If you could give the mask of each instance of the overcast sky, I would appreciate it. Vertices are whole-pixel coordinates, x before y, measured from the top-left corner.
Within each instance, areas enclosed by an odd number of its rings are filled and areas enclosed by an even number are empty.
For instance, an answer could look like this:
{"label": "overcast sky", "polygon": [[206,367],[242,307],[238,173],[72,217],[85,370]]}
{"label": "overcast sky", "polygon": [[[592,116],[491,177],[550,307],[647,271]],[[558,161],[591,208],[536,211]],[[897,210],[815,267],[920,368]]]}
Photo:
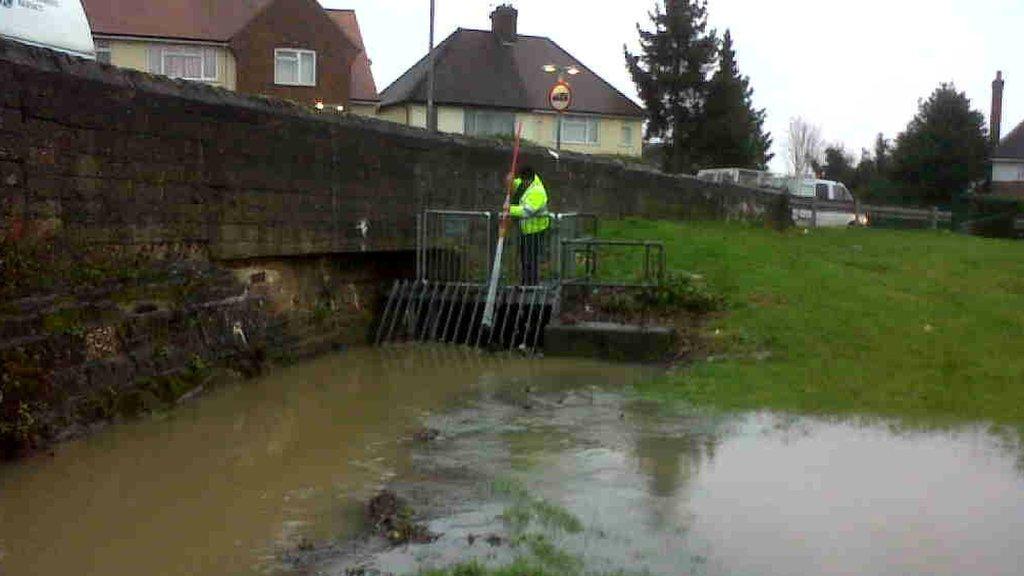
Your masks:
{"label": "overcast sky", "polygon": [[[784,170],[782,147],[789,118],[800,115],[820,127],[827,141],[841,143],[858,157],[861,147],[871,147],[878,131],[894,138],[912,118],[918,103],[943,81],[952,81],[969,95],[975,108],[989,115],[992,78],[1001,69],[1007,79],[1003,135],[1024,119],[1024,3],[1020,0],[836,0],[709,0],[709,17],[713,28],[733,31],[741,72],[751,78],[756,106],[768,109],[768,127],[775,139],[773,169]],[[623,63],[622,44],[638,49],[636,23],[646,24],[654,0],[517,0],[520,33],[551,37],[597,74],[634,99],[637,93]],[[427,52],[429,0],[320,0],[327,7],[356,9],[379,90],[383,89]],[[492,0],[437,0],[437,43],[459,27],[489,29],[489,13],[499,2]]]}

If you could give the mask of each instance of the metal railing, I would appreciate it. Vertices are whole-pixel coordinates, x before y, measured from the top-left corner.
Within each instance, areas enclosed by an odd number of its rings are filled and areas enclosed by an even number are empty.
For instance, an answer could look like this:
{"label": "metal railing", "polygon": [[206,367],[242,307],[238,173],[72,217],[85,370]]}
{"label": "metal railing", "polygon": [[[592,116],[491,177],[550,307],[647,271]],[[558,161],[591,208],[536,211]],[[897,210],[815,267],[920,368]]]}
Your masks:
{"label": "metal railing", "polygon": [[418,217],[417,266],[417,279],[426,281],[449,282],[484,283],[490,272],[494,249],[494,219],[491,212],[443,210],[426,210]]}
{"label": "metal railing", "polygon": [[[493,261],[500,214],[480,211],[426,210],[418,217],[417,268],[417,280],[434,282],[457,282],[475,284],[487,284]],[[541,283],[557,283],[559,279],[561,247],[561,241],[596,237],[598,222],[596,215],[580,213],[564,213],[551,215],[551,226],[543,237],[539,267]],[[522,285],[521,255],[523,235],[517,222],[513,219],[509,224],[502,261],[502,280],[505,285]]]}
{"label": "metal railing", "polygon": [[836,225],[837,220],[833,215],[841,215],[838,221],[848,219],[851,224],[862,224],[861,216],[866,217],[867,225],[908,227],[937,229],[951,227],[953,213],[933,207],[926,209],[864,204],[858,202],[831,201],[790,195],[789,200],[795,221],[799,224],[814,227],[822,225]]}
{"label": "metal railing", "polygon": [[560,278],[562,285],[583,285],[597,287],[652,287],[664,283],[666,270],[666,252],[663,244],[659,242],[642,241],[600,240],[593,238],[562,240]]}

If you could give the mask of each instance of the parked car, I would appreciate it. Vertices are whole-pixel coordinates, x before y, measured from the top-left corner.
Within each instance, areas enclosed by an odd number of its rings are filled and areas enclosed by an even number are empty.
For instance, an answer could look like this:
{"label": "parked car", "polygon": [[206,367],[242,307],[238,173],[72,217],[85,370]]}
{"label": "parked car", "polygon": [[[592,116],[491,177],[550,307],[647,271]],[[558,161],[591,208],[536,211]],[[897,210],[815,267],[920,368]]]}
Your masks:
{"label": "parked car", "polygon": [[[817,209],[816,222],[812,222],[815,217],[814,211],[810,206],[802,205],[793,209],[794,222],[798,225],[824,227],[861,226],[869,226],[869,220],[867,214],[858,214],[855,208],[856,199],[843,183],[833,181],[807,178],[803,179],[792,178],[787,181],[786,190],[794,197],[804,199],[816,199],[823,202]],[[830,202],[841,202],[845,205],[827,204]]]}
{"label": "parked car", "polygon": [[89,59],[95,59],[95,48],[91,31],[81,0],[0,0],[0,37],[28,44],[51,49]]}

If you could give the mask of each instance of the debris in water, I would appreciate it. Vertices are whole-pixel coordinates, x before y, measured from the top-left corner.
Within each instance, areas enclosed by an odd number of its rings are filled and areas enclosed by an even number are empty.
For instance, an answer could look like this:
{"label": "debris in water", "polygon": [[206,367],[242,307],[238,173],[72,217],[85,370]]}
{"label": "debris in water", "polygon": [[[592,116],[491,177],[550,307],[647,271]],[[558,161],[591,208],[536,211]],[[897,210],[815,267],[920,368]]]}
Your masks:
{"label": "debris in water", "polygon": [[368,518],[375,532],[387,538],[391,544],[396,545],[407,543],[428,543],[437,539],[438,535],[431,533],[425,525],[414,523],[412,511],[405,501],[398,497],[393,491],[383,490],[370,500],[367,511]]}
{"label": "debris in water", "polygon": [[416,442],[420,442],[424,443],[433,441],[439,438],[441,435],[441,431],[431,428],[424,428],[414,433],[413,438]]}
{"label": "debris in water", "polygon": [[495,534],[491,534],[486,537],[485,542],[492,547],[497,547],[502,545],[503,540],[499,535]]}

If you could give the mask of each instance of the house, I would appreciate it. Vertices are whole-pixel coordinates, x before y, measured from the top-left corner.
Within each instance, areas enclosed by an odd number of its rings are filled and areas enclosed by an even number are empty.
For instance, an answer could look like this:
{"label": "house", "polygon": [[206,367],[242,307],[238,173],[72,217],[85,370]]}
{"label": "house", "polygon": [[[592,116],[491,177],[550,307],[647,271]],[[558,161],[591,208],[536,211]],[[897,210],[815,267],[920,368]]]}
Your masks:
{"label": "house", "polygon": [[[549,147],[556,146],[558,115],[549,105],[549,93],[557,78],[544,67],[566,70],[573,68],[581,72],[567,78],[573,91],[571,108],[563,117],[562,140],[564,149],[585,153],[642,156],[643,109],[577,60],[549,38],[521,35],[517,31],[518,10],[503,4],[491,14],[492,30],[458,29],[434,49],[435,69],[435,96],[438,130],[445,132],[481,136],[513,136],[517,123],[522,122],[524,139]],[[425,128],[429,60],[428,54],[381,93],[379,118]]]}
{"label": "house", "polygon": [[1004,197],[1024,199],[1024,121],[1004,138],[1000,140],[1002,117],[1002,106],[1004,82],[1000,71],[993,83],[993,96],[990,131],[994,146],[991,159],[992,167],[992,194]]}
{"label": "house", "polygon": [[200,82],[240,92],[278,97],[312,105],[319,102],[332,109],[351,107],[354,113],[374,113],[376,106],[377,94],[355,13],[349,10],[327,10],[314,0],[83,0],[93,32],[98,60],[118,66]]}

